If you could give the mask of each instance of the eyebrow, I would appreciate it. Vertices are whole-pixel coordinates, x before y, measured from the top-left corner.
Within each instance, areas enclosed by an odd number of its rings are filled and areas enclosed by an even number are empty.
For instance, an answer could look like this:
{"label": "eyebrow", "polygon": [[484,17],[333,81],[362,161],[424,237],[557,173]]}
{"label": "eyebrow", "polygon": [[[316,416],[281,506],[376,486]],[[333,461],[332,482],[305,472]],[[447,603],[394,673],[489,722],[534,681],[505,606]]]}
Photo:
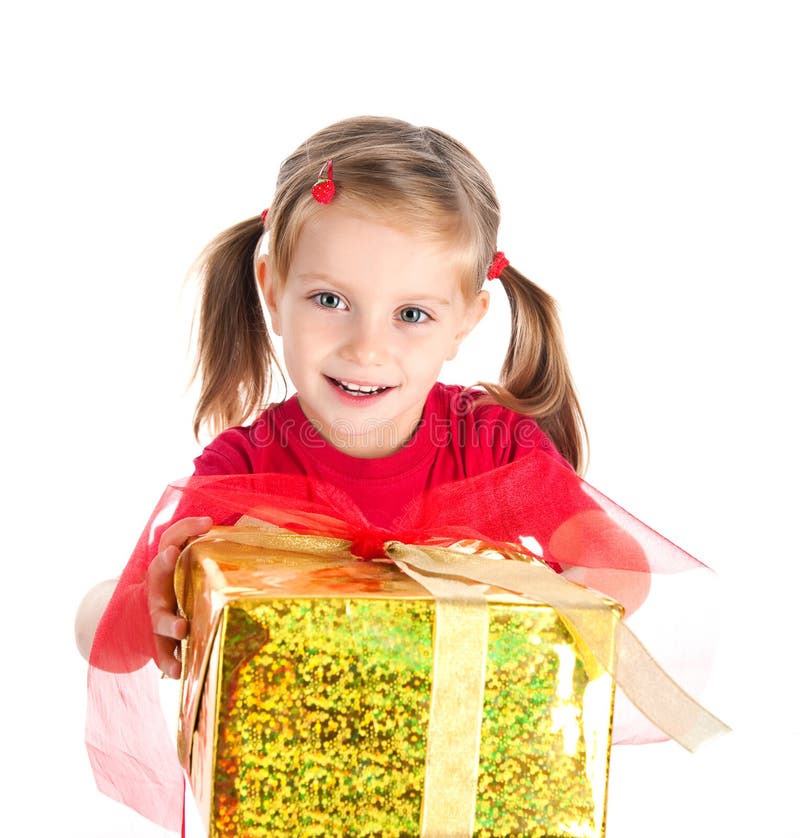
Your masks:
{"label": "eyebrow", "polygon": [[[298,279],[307,284],[315,282],[323,282],[330,283],[335,286],[340,286],[347,291],[347,287],[325,273],[313,273],[304,273],[296,275]],[[451,302],[445,298],[439,297],[424,293],[416,294],[403,294],[404,299],[421,302],[434,302],[442,306],[447,307],[451,307]]]}

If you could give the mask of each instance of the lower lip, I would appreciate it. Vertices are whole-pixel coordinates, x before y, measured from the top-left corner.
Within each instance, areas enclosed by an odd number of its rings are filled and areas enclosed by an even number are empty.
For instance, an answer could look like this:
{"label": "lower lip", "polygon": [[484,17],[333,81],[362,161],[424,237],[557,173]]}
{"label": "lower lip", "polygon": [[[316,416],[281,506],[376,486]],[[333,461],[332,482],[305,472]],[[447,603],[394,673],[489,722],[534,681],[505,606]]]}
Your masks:
{"label": "lower lip", "polygon": [[360,396],[353,395],[344,390],[332,379],[325,376],[328,382],[342,400],[349,405],[373,405],[378,400],[396,388],[390,387],[370,395]]}

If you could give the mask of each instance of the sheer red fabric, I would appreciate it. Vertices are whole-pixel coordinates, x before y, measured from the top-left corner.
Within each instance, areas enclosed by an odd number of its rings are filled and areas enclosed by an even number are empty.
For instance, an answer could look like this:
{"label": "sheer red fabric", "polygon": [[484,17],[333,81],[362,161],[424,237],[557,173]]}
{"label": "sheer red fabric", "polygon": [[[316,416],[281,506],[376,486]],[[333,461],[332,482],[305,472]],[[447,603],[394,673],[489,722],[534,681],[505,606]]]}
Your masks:
{"label": "sheer red fabric", "polygon": [[[645,603],[628,620],[664,668],[691,693],[701,687],[710,663],[708,568],[619,507],[546,452],[534,452],[512,463],[479,476],[435,488],[415,500],[387,531],[372,527],[365,513],[339,488],[303,477],[274,474],[241,475],[187,478],[170,485],[162,496],[136,546],[99,625],[90,657],[86,741],[98,788],[168,829],[181,829],[183,777],[160,705],[158,669],[151,663],[154,647],[147,604],[146,573],[164,529],[175,519],[206,514],[218,525],[232,524],[246,514],[297,532],[329,535],[354,541],[354,552],[368,558],[380,554],[380,543],[391,538],[411,543],[447,544],[466,539],[525,545],[558,570],[620,600]],[[643,742],[664,739],[661,733],[621,699],[615,719],[615,742]]]}

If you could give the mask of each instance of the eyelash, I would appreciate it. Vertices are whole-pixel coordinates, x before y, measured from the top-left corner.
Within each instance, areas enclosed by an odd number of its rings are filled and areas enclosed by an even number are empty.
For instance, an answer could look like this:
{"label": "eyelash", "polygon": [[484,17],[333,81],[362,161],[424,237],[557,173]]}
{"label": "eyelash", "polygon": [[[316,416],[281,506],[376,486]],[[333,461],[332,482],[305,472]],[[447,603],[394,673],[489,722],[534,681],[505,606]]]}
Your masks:
{"label": "eyelash", "polygon": [[[341,297],[333,292],[318,292],[310,297],[319,307],[330,310],[336,310],[338,306],[332,306],[324,305],[321,301],[322,297],[334,298],[341,303]],[[417,307],[409,306],[401,309],[401,313],[410,311],[417,312],[422,315],[422,319],[411,321],[400,318],[401,321],[409,325],[417,325],[433,319],[428,313]]]}

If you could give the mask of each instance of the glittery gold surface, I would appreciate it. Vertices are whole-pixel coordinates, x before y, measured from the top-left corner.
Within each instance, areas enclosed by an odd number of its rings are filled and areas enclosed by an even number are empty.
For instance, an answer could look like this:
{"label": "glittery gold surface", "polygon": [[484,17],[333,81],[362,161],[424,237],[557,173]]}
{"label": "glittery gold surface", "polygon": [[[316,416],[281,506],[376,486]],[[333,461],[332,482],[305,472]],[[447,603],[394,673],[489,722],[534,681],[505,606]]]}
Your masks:
{"label": "glittery gold surface", "polygon": [[225,649],[219,678],[227,685],[219,710],[229,720],[218,729],[215,820],[217,835],[257,835],[277,829],[293,835],[331,836],[348,824],[368,835],[414,835],[418,824],[424,771],[433,609],[430,602],[319,600],[279,600],[267,605],[245,603],[229,608],[224,621]]}
{"label": "glittery gold surface", "polygon": [[[270,590],[269,573],[259,569],[264,595],[237,599],[230,581],[241,569],[223,548],[222,572],[207,561],[218,545],[197,546],[206,559],[195,563],[196,570],[221,586],[227,574],[228,597],[214,638],[193,735],[191,758],[192,783],[209,820],[209,836],[253,837],[271,835],[329,836],[342,835],[412,836],[420,833],[433,663],[436,604],[392,566],[351,562],[275,570]],[[603,835],[610,720],[613,691],[611,678],[584,664],[581,651],[553,609],[506,596],[491,598],[474,836],[527,835],[542,838],[596,838]]]}
{"label": "glittery gold surface", "polygon": [[570,634],[552,609],[542,606],[491,605],[490,610],[489,644],[476,816],[476,836],[519,835],[559,838],[603,835],[609,744],[609,727],[614,689],[609,675],[601,675],[591,682]]}

